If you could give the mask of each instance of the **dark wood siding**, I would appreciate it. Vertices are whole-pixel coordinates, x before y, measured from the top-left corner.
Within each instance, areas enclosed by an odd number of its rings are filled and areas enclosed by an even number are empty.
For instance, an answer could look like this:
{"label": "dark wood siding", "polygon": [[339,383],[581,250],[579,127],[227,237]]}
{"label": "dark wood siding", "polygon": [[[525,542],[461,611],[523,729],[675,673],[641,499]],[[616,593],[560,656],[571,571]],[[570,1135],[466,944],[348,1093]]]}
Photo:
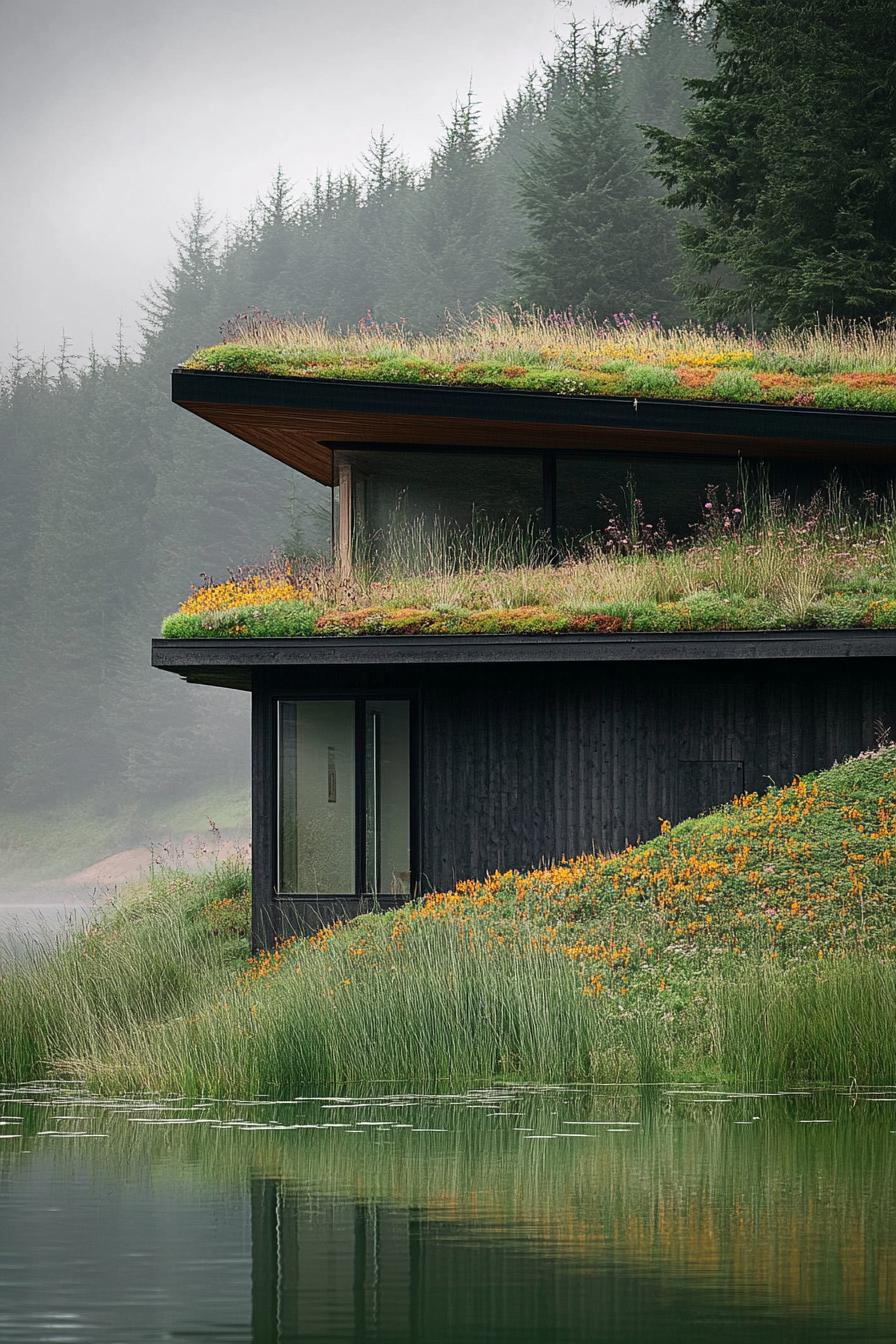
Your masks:
{"label": "dark wood siding", "polygon": [[676,820],[713,807],[741,790],[760,790],[872,746],[880,725],[896,725],[896,687],[885,669],[860,669],[827,663],[805,667],[617,668],[511,671],[493,679],[434,681],[423,692],[423,877],[435,889],[498,868],[535,864],[592,849],[615,849],[656,834],[662,819]]}
{"label": "dark wood siding", "polygon": [[[888,662],[820,660],[814,662],[539,666],[377,669],[327,669],[326,686],[331,693],[365,690],[384,685],[419,693],[420,880],[424,890],[441,889],[493,870],[534,865],[593,849],[610,850],[656,835],[662,819],[677,820],[716,805],[740,790],[761,790],[873,746],[882,728],[896,727],[896,686]],[[321,685],[309,668],[256,691],[255,813],[257,929],[261,938],[356,913],[354,908],[272,898],[271,792],[273,764],[267,737],[273,695]]]}

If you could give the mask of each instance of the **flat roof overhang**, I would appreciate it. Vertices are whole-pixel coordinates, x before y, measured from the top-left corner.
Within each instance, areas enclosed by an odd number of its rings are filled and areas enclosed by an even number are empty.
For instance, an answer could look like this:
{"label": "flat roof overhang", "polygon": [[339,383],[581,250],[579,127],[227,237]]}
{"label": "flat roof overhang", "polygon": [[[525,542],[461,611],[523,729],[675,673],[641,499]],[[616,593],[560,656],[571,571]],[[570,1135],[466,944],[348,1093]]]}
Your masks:
{"label": "flat roof overhang", "polygon": [[592,449],[700,454],[881,463],[896,463],[896,414],[710,402],[548,394],[531,392],[362,382],[317,378],[229,374],[176,368],[172,374],[172,401],[325,485],[333,484],[332,450],[339,447],[484,448],[500,451]]}
{"label": "flat roof overhang", "polygon": [[896,658],[896,630],[814,630],[742,632],[526,635],[468,635],[313,637],[285,639],[220,638],[189,640],[154,639],[152,645],[152,666],[178,674],[189,682],[251,690],[254,672],[341,668],[500,666],[513,664],[548,665],[695,662],[727,662]]}

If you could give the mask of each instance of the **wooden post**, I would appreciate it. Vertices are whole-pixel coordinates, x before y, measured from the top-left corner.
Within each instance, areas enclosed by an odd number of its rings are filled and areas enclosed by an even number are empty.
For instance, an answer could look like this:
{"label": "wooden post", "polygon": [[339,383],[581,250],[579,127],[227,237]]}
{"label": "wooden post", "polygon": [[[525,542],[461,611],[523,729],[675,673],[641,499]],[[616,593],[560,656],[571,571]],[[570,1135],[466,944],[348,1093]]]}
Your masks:
{"label": "wooden post", "polygon": [[340,577],[348,577],[352,570],[353,502],[353,490],[352,469],[349,463],[339,462],[337,472],[337,482],[339,493],[339,514],[337,544],[337,571]]}

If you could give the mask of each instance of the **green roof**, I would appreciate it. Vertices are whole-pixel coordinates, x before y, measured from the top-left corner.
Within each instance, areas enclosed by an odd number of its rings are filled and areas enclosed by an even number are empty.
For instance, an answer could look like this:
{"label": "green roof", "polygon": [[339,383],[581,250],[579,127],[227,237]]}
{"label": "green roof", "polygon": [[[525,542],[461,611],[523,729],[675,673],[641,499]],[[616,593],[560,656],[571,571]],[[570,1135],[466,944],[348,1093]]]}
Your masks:
{"label": "green roof", "polygon": [[667,330],[630,323],[617,328],[586,322],[563,322],[555,326],[543,317],[512,318],[503,314],[487,315],[430,337],[372,325],[347,332],[332,332],[323,326],[255,319],[236,326],[227,340],[196,351],[180,367],[190,370],[421,386],[522,390],[560,395],[615,396],[848,410],[896,412],[896,335],[891,328],[826,327],[807,333],[781,331],[761,337],[691,328]]}

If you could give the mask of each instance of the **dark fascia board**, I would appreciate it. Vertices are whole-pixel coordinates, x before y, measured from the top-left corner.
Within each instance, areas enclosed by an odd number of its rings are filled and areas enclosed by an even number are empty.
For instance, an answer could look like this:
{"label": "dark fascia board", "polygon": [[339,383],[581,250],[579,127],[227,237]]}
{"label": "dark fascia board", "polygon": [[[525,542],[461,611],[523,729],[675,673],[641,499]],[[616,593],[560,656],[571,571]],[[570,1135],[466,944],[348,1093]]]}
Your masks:
{"label": "dark fascia board", "polygon": [[877,658],[896,658],[896,631],[854,630],[723,632],[664,634],[644,633],[624,634],[375,636],[241,639],[153,640],[152,666],[179,674],[189,681],[249,688],[254,671],[344,667],[500,665],[515,664],[548,665],[592,663],[705,662]]}
{"label": "dark fascia board", "polygon": [[896,450],[896,413],[800,408],[684,400],[562,395],[519,390],[452,388],[406,384],[359,382],[334,379],[221,373],[175,368],[172,373],[172,400],[177,403],[199,403],[369,414],[433,416],[449,419],[492,419],[496,421],[655,430],[765,438],[787,438],[892,447]]}

